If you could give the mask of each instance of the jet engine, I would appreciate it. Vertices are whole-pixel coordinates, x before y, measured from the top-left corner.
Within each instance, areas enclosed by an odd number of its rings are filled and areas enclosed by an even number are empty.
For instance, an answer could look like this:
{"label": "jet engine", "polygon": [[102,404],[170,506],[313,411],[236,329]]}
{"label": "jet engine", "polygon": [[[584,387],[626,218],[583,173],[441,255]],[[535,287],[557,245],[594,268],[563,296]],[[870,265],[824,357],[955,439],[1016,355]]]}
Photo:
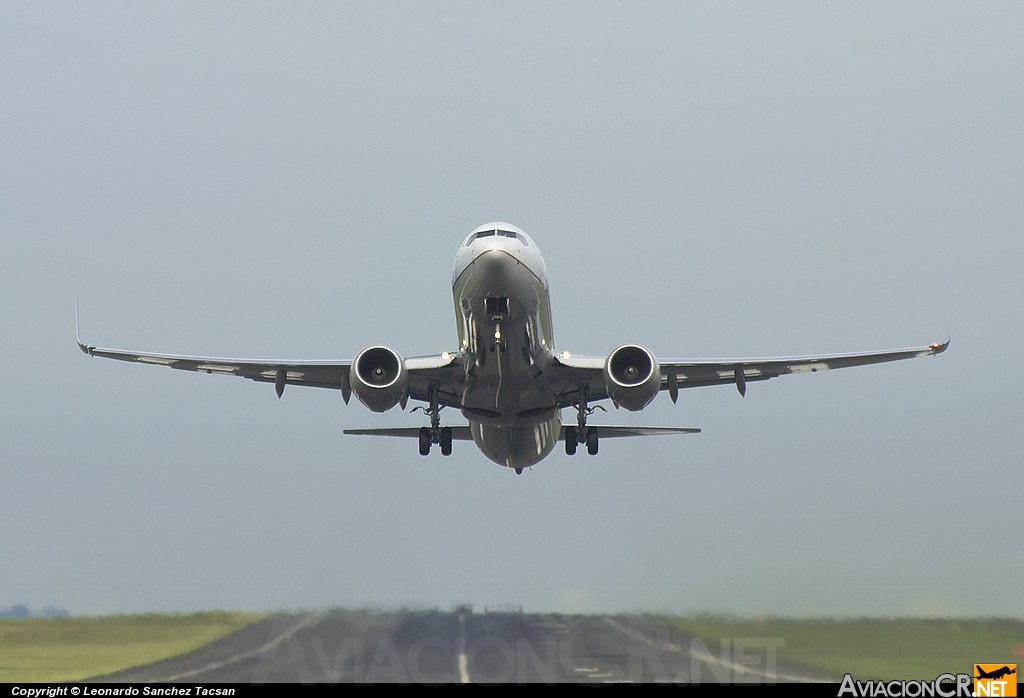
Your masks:
{"label": "jet engine", "polygon": [[647,349],[638,345],[623,345],[611,352],[605,362],[604,373],[605,384],[609,396],[616,405],[631,411],[638,411],[650,404],[660,390],[661,382],[660,366],[654,355]]}
{"label": "jet engine", "polygon": [[351,365],[349,380],[353,393],[366,407],[375,412],[383,412],[406,400],[408,388],[408,376],[403,357],[391,348],[382,346],[372,346],[359,353]]}

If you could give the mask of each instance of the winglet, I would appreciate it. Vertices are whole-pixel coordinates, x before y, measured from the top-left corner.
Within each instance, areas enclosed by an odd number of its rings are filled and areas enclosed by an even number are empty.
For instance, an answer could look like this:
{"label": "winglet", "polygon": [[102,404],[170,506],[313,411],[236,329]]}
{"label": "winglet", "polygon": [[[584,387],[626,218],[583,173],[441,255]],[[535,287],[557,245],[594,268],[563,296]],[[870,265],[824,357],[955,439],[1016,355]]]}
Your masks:
{"label": "winglet", "polygon": [[941,343],[937,342],[930,345],[932,351],[931,355],[937,355],[945,351],[948,347],[951,341],[952,334],[953,314],[955,299],[955,292],[951,297],[950,303],[949,322],[946,341]]}
{"label": "winglet", "polygon": [[90,346],[85,344],[81,341],[80,334],[79,305],[78,295],[75,296],[76,305],[76,340],[81,351],[91,356],[95,347]]}

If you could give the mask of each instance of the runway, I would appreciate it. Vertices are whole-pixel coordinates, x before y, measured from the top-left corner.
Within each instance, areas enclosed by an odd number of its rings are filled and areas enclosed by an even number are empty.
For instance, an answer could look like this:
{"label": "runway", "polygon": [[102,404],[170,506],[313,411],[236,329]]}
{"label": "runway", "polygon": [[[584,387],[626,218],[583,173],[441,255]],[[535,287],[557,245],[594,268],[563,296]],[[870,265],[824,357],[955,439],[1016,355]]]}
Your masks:
{"label": "runway", "polygon": [[710,644],[679,632],[652,616],[582,616],[549,614],[475,613],[466,608],[450,611],[383,612],[336,610],[302,613],[277,614],[192,653],[97,679],[93,681],[200,683],[453,684],[590,683],[783,683],[830,680],[775,661],[784,638],[719,638]]}

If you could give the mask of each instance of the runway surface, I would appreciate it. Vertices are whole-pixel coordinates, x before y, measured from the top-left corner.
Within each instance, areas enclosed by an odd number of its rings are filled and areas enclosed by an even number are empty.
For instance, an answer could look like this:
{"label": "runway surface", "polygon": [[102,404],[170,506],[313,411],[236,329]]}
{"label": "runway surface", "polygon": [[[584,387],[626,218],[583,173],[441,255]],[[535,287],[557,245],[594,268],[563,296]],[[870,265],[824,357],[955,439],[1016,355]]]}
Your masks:
{"label": "runway surface", "polygon": [[192,653],[94,680],[119,682],[246,683],[350,683],[455,684],[665,682],[683,685],[693,683],[783,683],[830,680],[792,667],[783,667],[775,660],[784,638],[720,638],[711,644],[682,634],[655,617],[540,615],[512,613],[476,613],[463,609],[447,612],[379,612],[340,610],[275,615]]}

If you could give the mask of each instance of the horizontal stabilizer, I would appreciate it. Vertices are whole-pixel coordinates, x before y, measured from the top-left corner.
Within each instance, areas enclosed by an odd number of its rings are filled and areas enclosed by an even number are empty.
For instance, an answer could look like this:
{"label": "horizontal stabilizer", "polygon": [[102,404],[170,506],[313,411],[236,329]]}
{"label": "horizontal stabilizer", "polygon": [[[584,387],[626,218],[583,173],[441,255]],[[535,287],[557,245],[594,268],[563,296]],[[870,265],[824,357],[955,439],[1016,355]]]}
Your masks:
{"label": "horizontal stabilizer", "polygon": [[[692,434],[701,432],[700,428],[682,427],[607,426],[595,426],[600,438],[615,438],[666,435]],[[347,435],[360,435],[411,438],[418,438],[420,431],[419,427],[408,427],[404,428],[379,428],[347,429],[342,432]],[[472,440],[469,426],[451,426],[452,440],[468,441]],[[560,438],[564,440],[566,427],[562,427]]]}
{"label": "horizontal stabilizer", "polygon": [[[632,426],[610,426],[596,425],[591,428],[596,429],[600,439],[612,438],[688,434],[700,433],[702,429],[691,427],[654,427]],[[562,427],[562,441],[565,436],[565,427]]]}
{"label": "horizontal stabilizer", "polygon": [[[362,435],[391,437],[418,438],[420,433],[420,428],[414,427],[406,428],[381,428],[347,429],[342,432],[348,435]],[[450,427],[453,440],[468,441],[472,440],[469,425],[464,426],[456,426]]]}

